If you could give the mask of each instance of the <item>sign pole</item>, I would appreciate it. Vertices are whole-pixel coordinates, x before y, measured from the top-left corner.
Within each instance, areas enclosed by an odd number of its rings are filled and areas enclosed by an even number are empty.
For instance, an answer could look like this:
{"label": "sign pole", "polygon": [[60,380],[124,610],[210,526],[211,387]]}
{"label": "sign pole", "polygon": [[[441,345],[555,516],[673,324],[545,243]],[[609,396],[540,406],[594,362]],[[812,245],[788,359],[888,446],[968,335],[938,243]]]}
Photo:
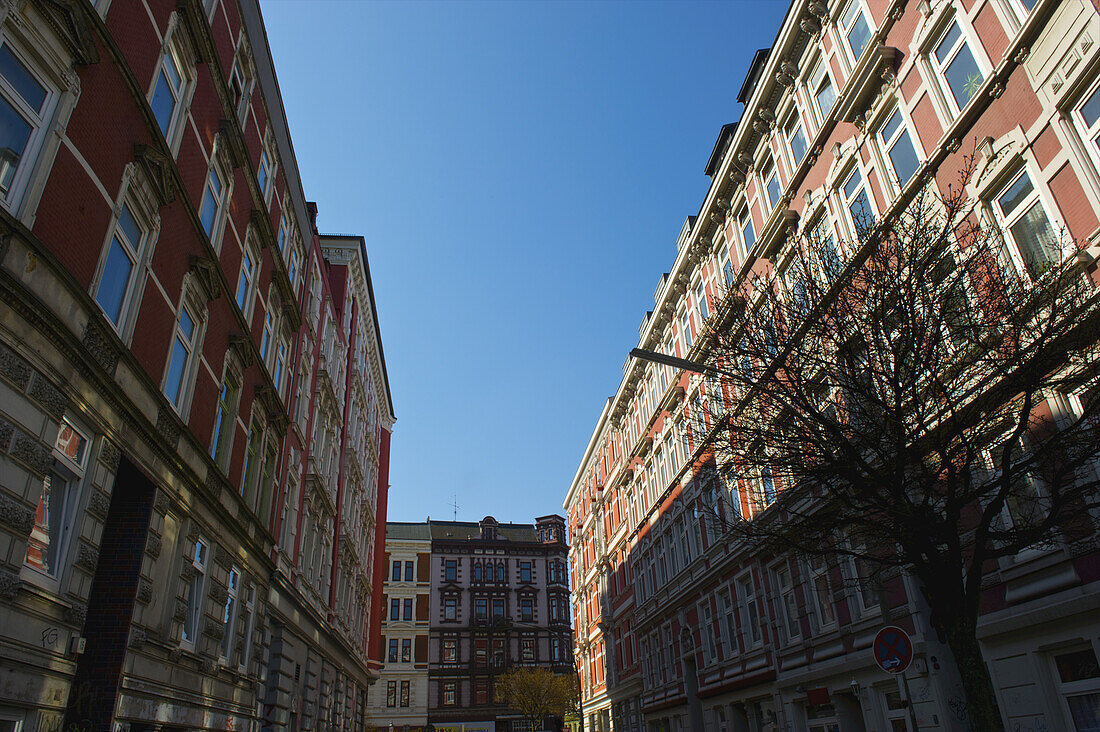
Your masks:
{"label": "sign pole", "polygon": [[903,671],[900,676],[906,699],[906,704],[910,721],[912,725],[913,732],[919,732],[919,728],[916,715],[912,697],[910,691],[906,675]]}

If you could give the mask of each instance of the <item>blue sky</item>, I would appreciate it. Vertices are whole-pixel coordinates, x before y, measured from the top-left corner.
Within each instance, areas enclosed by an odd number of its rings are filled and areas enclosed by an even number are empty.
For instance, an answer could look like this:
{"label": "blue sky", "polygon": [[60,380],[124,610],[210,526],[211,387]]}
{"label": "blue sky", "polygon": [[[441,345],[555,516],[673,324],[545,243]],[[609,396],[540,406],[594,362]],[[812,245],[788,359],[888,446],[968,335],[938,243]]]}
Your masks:
{"label": "blue sky", "polygon": [[720,2],[346,2],[264,0],[262,8],[307,197],[318,202],[321,231],[366,236],[397,420],[392,443],[390,520],[451,519],[456,495],[459,519],[524,521],[560,508],[605,400],[614,392],[661,273],[670,269],[683,217],[697,212],[709,181],[702,172],[721,125],[741,115],[735,98],[754,50],[771,44],[787,7],[786,1]]}

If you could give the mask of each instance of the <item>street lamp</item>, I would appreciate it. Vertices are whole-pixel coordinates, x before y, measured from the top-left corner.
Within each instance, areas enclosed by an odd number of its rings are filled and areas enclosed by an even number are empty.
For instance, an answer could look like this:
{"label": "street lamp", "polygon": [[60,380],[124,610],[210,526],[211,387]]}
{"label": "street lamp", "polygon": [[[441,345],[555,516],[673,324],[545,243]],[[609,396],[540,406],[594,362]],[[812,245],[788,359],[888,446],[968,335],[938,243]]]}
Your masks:
{"label": "street lamp", "polygon": [[630,355],[638,359],[652,362],[695,373],[716,375],[733,376],[730,372],[705,364],[639,348],[635,348],[630,351]]}

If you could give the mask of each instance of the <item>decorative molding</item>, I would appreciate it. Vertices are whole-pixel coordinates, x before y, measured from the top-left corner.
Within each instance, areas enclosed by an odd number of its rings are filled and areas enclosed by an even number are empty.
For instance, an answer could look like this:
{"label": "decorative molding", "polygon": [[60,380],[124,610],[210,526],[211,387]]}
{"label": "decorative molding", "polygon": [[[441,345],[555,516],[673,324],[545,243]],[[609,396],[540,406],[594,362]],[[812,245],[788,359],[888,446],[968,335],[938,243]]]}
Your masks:
{"label": "decorative molding", "polygon": [[166,491],[162,488],[157,490],[157,494],[153,506],[154,510],[163,516],[168,512],[171,500]]}
{"label": "decorative molding", "polygon": [[189,268],[204,290],[208,301],[217,300],[221,294],[221,281],[218,275],[218,265],[210,259],[202,256],[189,255]]}
{"label": "decorative molding", "polygon": [[79,629],[84,627],[86,620],[88,608],[86,604],[78,602],[73,602],[71,606],[67,608],[64,613],[64,619],[66,623]]}
{"label": "decorative molding", "polygon": [[12,436],[14,432],[14,427],[9,423],[1,419],[0,420],[0,454],[7,452],[8,447],[10,444]]}
{"label": "decorative molding", "polygon": [[44,407],[47,413],[57,421],[60,421],[69,405],[68,400],[62,391],[55,386],[39,373],[35,373],[32,380],[28,395]]}
{"label": "decorative molding", "polygon": [[138,142],[134,148],[135,158],[141,167],[150,183],[157,201],[160,206],[168,205],[174,201],[176,190],[175,178],[172,170],[174,163],[158,149]]}
{"label": "decorative molding", "polygon": [[78,555],[73,564],[86,570],[90,573],[94,574],[99,560],[99,554],[98,550],[85,543],[81,542],[78,549]]}
{"label": "decorative molding", "polygon": [[233,554],[222,545],[217,544],[213,556],[215,562],[223,568],[228,569],[231,567],[233,560]]}
{"label": "decorative molding", "polygon": [[121,459],[121,450],[115,443],[107,439],[103,439],[99,456],[99,461],[113,473],[117,473]]}
{"label": "decorative molding", "polygon": [[28,385],[32,370],[28,362],[4,345],[0,343],[0,377],[4,378],[18,388],[19,391],[24,391]]}
{"label": "decorative molding", "polygon": [[150,532],[147,540],[145,552],[154,559],[159,558],[162,550],[162,539],[157,534]]}
{"label": "decorative molding", "polygon": [[6,495],[0,493],[0,523],[12,529],[20,538],[26,538],[31,532],[35,523],[35,511],[21,502]]}
{"label": "decorative molding", "polygon": [[254,360],[251,340],[248,336],[240,334],[231,334],[228,336],[229,348],[233,350],[242,368],[247,368],[251,366]]}
{"label": "decorative molding", "polygon": [[209,598],[218,606],[223,606],[226,601],[228,596],[228,592],[226,588],[218,582],[213,582],[209,591]]}
{"label": "decorative molding", "polygon": [[235,131],[238,127],[234,122],[226,119],[222,119],[219,124],[219,134],[225,142],[228,149],[231,162],[234,168],[250,169],[248,153],[243,141]]}
{"label": "decorative molding", "polygon": [[143,578],[140,581],[136,597],[137,601],[143,604],[147,604],[151,601],[153,593],[153,586],[150,580]]}
{"label": "decorative molding", "polygon": [[13,572],[5,567],[0,567],[0,599],[10,601],[14,600],[21,588],[22,582],[17,572]]}
{"label": "decorative molding", "polygon": [[52,467],[53,463],[51,451],[38,440],[19,431],[15,431],[9,454],[26,465],[37,477],[45,477]]}
{"label": "decorative molding", "polygon": [[82,338],[82,343],[95,362],[106,372],[108,376],[113,377],[120,357],[119,352],[112,338],[104,331],[102,326],[93,320],[89,320],[85,326]]}
{"label": "decorative molding", "polygon": [[110,497],[106,494],[98,490],[94,490],[88,502],[88,512],[100,518],[105,520],[109,510],[110,502]]}
{"label": "decorative molding", "polygon": [[142,627],[133,627],[130,636],[129,645],[131,648],[140,649],[147,643],[147,633]]}
{"label": "decorative molding", "polygon": [[181,599],[177,598],[173,614],[173,619],[178,622],[182,622],[186,619],[188,606],[186,601]]}
{"label": "decorative molding", "polygon": [[203,635],[217,643],[222,640],[224,633],[224,629],[221,623],[208,619],[204,624]]}
{"label": "decorative molding", "polygon": [[156,425],[156,432],[167,442],[171,449],[175,449],[178,443],[181,431],[178,419],[173,409],[162,405],[159,409]]}
{"label": "decorative molding", "polygon": [[46,22],[69,49],[77,65],[86,65],[98,63],[100,59],[93,34],[88,25],[87,20],[82,10],[81,0],[31,0]]}

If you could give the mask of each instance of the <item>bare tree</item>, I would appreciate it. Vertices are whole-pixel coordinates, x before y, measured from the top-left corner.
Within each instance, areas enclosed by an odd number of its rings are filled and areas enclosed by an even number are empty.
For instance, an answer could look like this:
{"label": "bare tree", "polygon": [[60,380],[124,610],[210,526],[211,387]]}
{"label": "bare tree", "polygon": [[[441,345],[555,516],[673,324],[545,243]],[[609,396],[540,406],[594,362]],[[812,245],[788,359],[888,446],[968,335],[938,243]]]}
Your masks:
{"label": "bare tree", "polygon": [[496,682],[505,704],[511,709],[521,714],[534,725],[541,725],[547,717],[563,717],[577,708],[578,694],[576,676],[554,673],[545,667],[532,667],[511,670],[501,675]]}
{"label": "bare tree", "polygon": [[[1046,221],[1037,216],[1007,232],[988,225],[960,184],[942,192],[931,182],[876,222],[865,209],[853,212],[859,236],[839,244],[823,227],[807,226],[760,275],[728,291],[708,323],[704,351],[708,367],[692,417],[692,430],[705,446],[699,454],[729,491],[715,510],[730,541],[744,541],[763,552],[814,555],[894,574],[904,570],[916,579],[928,604],[933,628],[955,657],[973,729],[998,729],[1002,721],[976,635],[983,578],[994,562],[1032,547],[1072,544],[1098,531],[1086,508],[1095,505],[1100,428],[1097,376],[1098,296],[1095,284]],[[1009,242],[1027,251],[1014,260],[1007,255]],[[973,171],[972,156],[960,177],[964,184]]]}

